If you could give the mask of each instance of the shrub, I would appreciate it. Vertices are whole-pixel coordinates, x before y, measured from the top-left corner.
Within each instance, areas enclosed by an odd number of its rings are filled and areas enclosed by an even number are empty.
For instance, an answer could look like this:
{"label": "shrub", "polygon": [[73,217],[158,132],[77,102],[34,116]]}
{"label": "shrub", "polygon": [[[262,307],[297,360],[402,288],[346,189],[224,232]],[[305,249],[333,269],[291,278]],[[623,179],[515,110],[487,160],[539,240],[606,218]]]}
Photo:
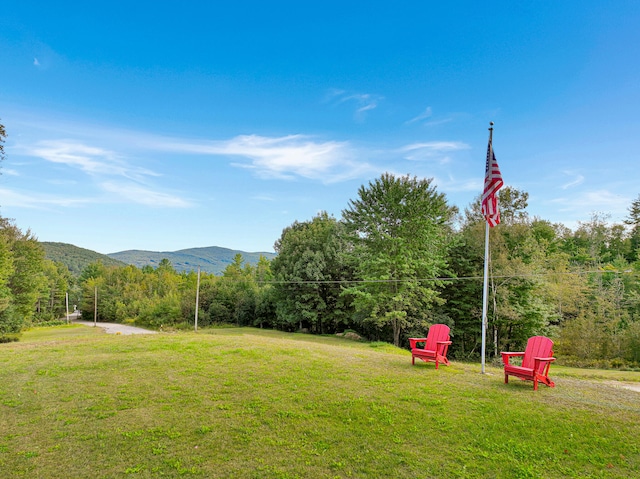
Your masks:
{"label": "shrub", "polygon": [[356,341],[361,341],[363,340],[362,336],[355,331],[353,330],[348,329],[341,333],[336,333],[336,336]]}
{"label": "shrub", "polygon": [[0,335],[0,343],[18,342],[20,339],[20,334],[18,333],[12,333],[14,334],[10,334]]}

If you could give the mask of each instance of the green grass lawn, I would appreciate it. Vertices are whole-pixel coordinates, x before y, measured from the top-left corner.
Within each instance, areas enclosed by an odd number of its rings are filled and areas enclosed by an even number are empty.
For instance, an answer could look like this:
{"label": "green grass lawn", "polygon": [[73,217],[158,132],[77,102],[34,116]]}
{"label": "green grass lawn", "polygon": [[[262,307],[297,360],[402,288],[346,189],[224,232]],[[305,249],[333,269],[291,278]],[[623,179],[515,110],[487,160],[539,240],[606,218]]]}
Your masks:
{"label": "green grass lawn", "polygon": [[617,386],[625,382],[640,384],[640,373],[577,370],[552,366],[551,375],[557,386],[533,392],[532,383],[513,379],[505,386],[501,370],[490,368],[482,375],[478,364],[453,363],[436,371],[433,363],[411,365],[410,353],[389,346],[371,345],[339,339],[243,328],[129,336],[103,334],[100,329],[75,325],[27,331],[19,343],[0,344],[0,478],[145,478],[191,476],[210,478],[491,478],[640,477],[640,393]]}

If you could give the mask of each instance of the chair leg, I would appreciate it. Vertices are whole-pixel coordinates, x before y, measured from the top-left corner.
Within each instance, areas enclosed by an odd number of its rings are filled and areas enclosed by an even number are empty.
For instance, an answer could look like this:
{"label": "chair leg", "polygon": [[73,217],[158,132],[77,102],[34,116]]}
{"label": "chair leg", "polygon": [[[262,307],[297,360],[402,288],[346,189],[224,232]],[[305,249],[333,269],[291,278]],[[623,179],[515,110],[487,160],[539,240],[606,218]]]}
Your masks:
{"label": "chair leg", "polygon": [[415,365],[415,356],[412,355],[412,365]]}
{"label": "chair leg", "polygon": [[542,375],[544,376],[539,376],[539,381],[540,381],[550,387],[554,387],[555,385],[555,383],[546,375]]}
{"label": "chair leg", "polygon": [[505,378],[504,383],[507,384],[508,384],[508,375],[509,374],[505,373]]}

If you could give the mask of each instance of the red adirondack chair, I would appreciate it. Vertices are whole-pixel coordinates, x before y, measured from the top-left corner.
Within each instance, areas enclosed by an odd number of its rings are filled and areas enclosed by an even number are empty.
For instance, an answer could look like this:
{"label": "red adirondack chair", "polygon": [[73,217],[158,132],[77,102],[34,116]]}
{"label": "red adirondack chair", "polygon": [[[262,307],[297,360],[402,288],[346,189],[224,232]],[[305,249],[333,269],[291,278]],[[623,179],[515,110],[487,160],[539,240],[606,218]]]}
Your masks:
{"label": "red adirondack chair", "polygon": [[[507,384],[509,375],[516,376],[523,380],[529,380],[534,382],[534,390],[538,390],[538,382],[541,382],[550,387],[554,387],[555,383],[549,378],[548,374],[551,362],[555,361],[552,350],[553,344],[552,340],[543,336],[536,336],[529,338],[526,348],[524,352],[501,352],[502,358],[504,364],[505,384]],[[510,358],[519,356],[522,357],[522,364],[518,366],[509,363]]]}
{"label": "red adirondack chair", "polygon": [[[414,366],[416,357],[426,362],[434,362],[437,370],[440,363],[449,365],[447,354],[448,348],[451,343],[449,334],[450,328],[443,324],[435,324],[430,327],[427,338],[409,338],[412,356],[412,363]],[[417,347],[417,343],[425,343],[422,348]]]}

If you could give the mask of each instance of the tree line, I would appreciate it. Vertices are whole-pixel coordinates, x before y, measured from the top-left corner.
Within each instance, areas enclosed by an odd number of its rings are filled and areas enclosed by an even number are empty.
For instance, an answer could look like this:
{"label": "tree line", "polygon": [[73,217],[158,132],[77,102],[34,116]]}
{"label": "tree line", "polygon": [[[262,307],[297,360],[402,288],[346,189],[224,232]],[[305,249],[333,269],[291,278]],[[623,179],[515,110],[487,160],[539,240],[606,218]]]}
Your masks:
{"label": "tree line", "polygon": [[[359,189],[357,199],[350,201],[339,220],[323,212],[306,221],[297,221],[285,228],[274,246],[278,255],[271,261],[263,257],[256,265],[247,264],[239,253],[220,276],[202,273],[200,278],[198,324],[202,327],[226,324],[325,334],[353,331],[365,338],[406,346],[409,337],[424,335],[431,323],[447,323],[452,329],[452,356],[469,360],[479,356],[484,248],[484,225],[479,198],[462,213],[453,208],[428,180],[386,174]],[[490,269],[487,353],[498,358],[500,351],[521,348],[528,337],[539,333],[553,337],[564,363],[583,366],[636,367],[640,364],[640,197],[630,205],[626,224],[611,224],[599,213],[573,230],[526,214],[528,194],[505,186],[499,194],[503,222],[490,230]],[[158,329],[194,327],[197,272],[177,272],[166,259],[158,267],[106,266],[99,262],[90,264],[79,277],[73,277],[64,265],[47,261],[32,233],[22,234],[11,221],[1,220],[0,262],[2,289],[0,335],[15,332],[28,325],[64,316],[66,295],[82,309],[84,319],[103,321],[127,322]]]}
{"label": "tree line", "polygon": [[[473,360],[480,354],[485,222],[481,214],[479,197],[462,212],[447,203],[445,195],[438,192],[430,179],[385,174],[358,189],[357,199],[349,201],[339,220],[323,211],[307,221],[297,221],[285,228],[274,246],[277,255],[272,261],[262,257],[256,265],[247,264],[239,254],[220,276],[201,273],[198,306],[198,324],[203,327],[226,324],[325,334],[353,331],[365,338],[406,346],[410,337],[423,336],[432,323],[446,323],[452,328],[451,356]],[[521,349],[529,336],[543,334],[553,338],[564,363],[585,366],[640,366],[640,196],[631,204],[625,224],[609,224],[607,216],[596,214],[573,230],[527,214],[528,193],[506,186],[499,193],[502,222],[490,230],[490,271],[487,348],[490,356],[498,357],[501,350]],[[22,233],[12,221],[0,218],[0,337],[5,339],[34,323],[64,318],[67,298],[82,311],[83,319],[133,323],[158,329],[194,327],[197,273],[176,271],[167,259],[157,267],[107,266],[99,262],[88,265],[79,276],[72,275],[64,265],[47,260],[39,243],[30,232]]]}

